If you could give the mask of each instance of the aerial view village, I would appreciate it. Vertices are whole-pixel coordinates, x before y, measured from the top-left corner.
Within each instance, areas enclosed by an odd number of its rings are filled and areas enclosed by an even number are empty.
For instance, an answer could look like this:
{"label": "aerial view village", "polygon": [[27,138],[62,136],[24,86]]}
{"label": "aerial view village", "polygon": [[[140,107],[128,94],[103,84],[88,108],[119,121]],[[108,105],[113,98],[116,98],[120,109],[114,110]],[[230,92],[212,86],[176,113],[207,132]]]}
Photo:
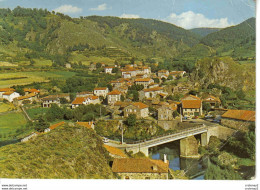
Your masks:
{"label": "aerial view village", "polygon": [[[14,7],[6,1],[0,1],[0,41],[0,178],[37,179],[118,179],[209,180],[255,180],[255,110],[256,106],[255,95],[255,12],[243,15],[240,20],[228,21],[222,25],[198,25],[185,26],[184,21],[174,22],[180,15],[172,13],[171,18],[163,21],[125,15],[111,16],[82,16],[85,9],[68,5],[55,9],[47,7],[35,8],[23,8],[27,6],[18,4]],[[113,10],[105,3],[88,9],[90,15],[95,15],[97,11]],[[188,15],[195,19],[197,15],[191,10]],[[255,6],[253,0],[248,2]],[[243,6],[236,2],[236,6]]]}

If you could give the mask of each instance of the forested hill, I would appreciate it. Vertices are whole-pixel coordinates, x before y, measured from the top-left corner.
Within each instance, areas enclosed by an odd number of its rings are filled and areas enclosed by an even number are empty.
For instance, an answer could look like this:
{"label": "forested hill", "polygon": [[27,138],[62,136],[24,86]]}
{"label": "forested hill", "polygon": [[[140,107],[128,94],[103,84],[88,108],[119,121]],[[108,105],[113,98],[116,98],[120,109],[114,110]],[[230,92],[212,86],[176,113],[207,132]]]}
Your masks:
{"label": "forested hill", "polygon": [[228,52],[231,56],[235,57],[240,55],[241,56],[254,56],[255,52],[256,29],[255,26],[255,18],[251,18],[235,26],[229,27],[221,30],[217,32],[212,33],[204,37],[201,41],[201,43],[214,48],[217,50],[217,54],[221,55],[222,53],[226,53]]}
{"label": "forested hill", "polygon": [[196,34],[197,34],[202,37],[204,37],[211,33],[216,32],[222,29],[220,28],[196,28],[188,30]]}
{"label": "forested hill", "polygon": [[253,57],[255,53],[255,19],[250,19],[241,24],[214,32],[201,39],[199,35],[172,24],[156,20],[148,19],[126,19],[115,17],[110,17],[92,16],[76,18],[72,18],[66,15],[45,10],[16,7],[14,10],[6,9],[0,9],[0,57],[1,61],[11,62],[19,64],[22,61],[33,63],[32,59],[45,59],[62,66],[67,62],[85,62],[96,61],[92,58],[98,58],[95,60],[114,63],[115,60],[119,61],[130,60],[134,57],[140,60],[151,59],[162,60],[171,58],[195,60],[200,57],[209,56],[224,56],[228,55],[234,57]]}

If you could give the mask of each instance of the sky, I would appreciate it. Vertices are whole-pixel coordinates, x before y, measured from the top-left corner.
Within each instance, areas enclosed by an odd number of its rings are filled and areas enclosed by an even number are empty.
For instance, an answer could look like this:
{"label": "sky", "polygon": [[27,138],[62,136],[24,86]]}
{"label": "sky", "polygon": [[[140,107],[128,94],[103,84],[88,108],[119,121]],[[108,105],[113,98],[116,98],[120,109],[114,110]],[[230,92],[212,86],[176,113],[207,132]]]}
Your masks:
{"label": "sky", "polygon": [[213,27],[222,28],[238,24],[251,17],[255,17],[255,0],[0,0],[0,8],[8,8],[12,9],[18,6],[29,8],[45,8],[51,11],[60,12],[68,15],[74,17],[95,15],[106,16],[115,16],[125,18],[146,18],[160,20],[171,23],[184,28],[187,29],[202,27]]}

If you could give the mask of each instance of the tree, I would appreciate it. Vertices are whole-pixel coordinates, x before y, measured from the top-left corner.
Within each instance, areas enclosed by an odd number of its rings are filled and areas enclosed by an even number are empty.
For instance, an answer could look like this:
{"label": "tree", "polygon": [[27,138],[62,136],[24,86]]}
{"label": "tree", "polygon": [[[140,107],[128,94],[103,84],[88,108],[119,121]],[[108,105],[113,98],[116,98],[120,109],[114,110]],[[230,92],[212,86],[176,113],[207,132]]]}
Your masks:
{"label": "tree", "polygon": [[127,119],[126,121],[128,126],[130,126],[131,127],[136,125],[136,115],[134,114],[130,114]]}
{"label": "tree", "polygon": [[62,109],[63,108],[61,108],[56,104],[51,104],[51,108],[49,108],[49,109],[46,113],[45,118],[46,116],[47,121],[54,121],[58,119],[59,121],[59,119],[63,119],[64,117],[64,113]]}
{"label": "tree", "polygon": [[205,102],[204,101],[202,105],[203,109],[204,110],[208,113],[211,109],[211,105],[209,103]]}
{"label": "tree", "polygon": [[61,99],[60,97],[60,103],[63,104],[67,104],[68,103],[67,99],[62,97]]}
{"label": "tree", "polygon": [[44,130],[50,126],[48,122],[45,120],[43,116],[40,116],[37,120],[34,125],[36,130],[39,132],[43,132]]}
{"label": "tree", "polygon": [[173,78],[170,74],[167,79],[168,80],[173,80]]}

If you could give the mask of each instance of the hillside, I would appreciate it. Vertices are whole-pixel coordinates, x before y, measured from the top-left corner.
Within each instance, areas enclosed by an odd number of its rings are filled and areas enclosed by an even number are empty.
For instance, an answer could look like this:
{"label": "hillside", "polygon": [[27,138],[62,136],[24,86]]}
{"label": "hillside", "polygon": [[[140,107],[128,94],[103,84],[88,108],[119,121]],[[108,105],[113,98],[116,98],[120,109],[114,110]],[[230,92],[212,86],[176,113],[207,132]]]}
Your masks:
{"label": "hillside", "polygon": [[235,26],[229,27],[221,30],[217,32],[212,33],[204,37],[201,41],[201,43],[214,48],[218,51],[216,55],[226,56],[227,55],[234,57],[255,57],[255,41],[256,39],[255,18],[251,18]]}
{"label": "hillside", "polygon": [[109,179],[114,178],[112,171],[108,164],[109,160],[108,152],[106,150],[102,145],[102,140],[90,129],[79,127],[62,126],[46,134],[39,135],[36,139],[27,142],[4,146],[0,148],[1,155],[0,156],[0,178],[34,178],[75,179],[86,179],[90,178],[101,179]]}
{"label": "hillside", "polygon": [[200,36],[201,37],[203,37],[207,36],[207,35],[218,31],[222,29],[220,28],[195,28],[188,30],[190,31]]}

